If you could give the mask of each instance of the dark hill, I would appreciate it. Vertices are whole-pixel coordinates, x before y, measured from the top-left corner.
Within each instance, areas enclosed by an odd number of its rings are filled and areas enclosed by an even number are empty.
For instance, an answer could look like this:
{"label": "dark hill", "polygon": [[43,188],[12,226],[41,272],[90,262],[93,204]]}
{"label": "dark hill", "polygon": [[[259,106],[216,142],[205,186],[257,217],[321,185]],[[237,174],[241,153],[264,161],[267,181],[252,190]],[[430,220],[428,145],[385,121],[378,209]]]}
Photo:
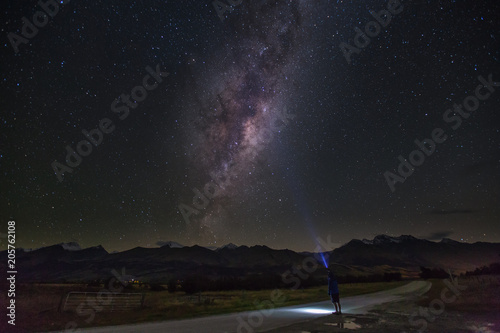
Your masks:
{"label": "dark hill", "polygon": [[[126,251],[110,254],[101,246],[82,249],[75,243],[58,244],[31,251],[16,250],[16,262],[20,280],[33,282],[86,281],[97,279],[106,279],[113,276],[112,270],[120,271],[125,268],[126,273],[144,281],[166,282],[169,278],[196,275],[204,275],[212,278],[223,277],[239,277],[251,275],[280,275],[294,267],[300,267],[306,258],[314,256],[310,252],[299,253],[289,250],[278,250],[259,245],[250,247],[231,244],[214,250],[199,246],[183,247],[173,247],[169,245],[156,248],[137,247]],[[470,244],[444,239],[440,242],[434,242],[405,235],[398,237],[380,235],[371,240],[353,240],[330,253],[329,264],[340,275],[367,275],[378,273],[400,271],[405,276],[417,276],[421,266],[462,272],[499,261],[500,243],[479,243]],[[1,251],[0,269],[6,271],[7,251]],[[324,274],[324,270],[318,269],[317,273]],[[319,262],[318,267],[323,267]]]}

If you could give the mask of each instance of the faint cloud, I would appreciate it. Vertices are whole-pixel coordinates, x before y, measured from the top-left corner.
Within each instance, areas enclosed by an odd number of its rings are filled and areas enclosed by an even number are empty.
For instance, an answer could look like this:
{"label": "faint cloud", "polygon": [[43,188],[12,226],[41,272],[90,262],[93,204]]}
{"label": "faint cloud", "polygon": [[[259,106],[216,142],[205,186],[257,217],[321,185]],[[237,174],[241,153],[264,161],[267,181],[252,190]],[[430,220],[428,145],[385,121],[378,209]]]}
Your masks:
{"label": "faint cloud", "polygon": [[466,176],[470,176],[479,174],[484,173],[490,173],[494,172],[496,167],[498,166],[500,161],[496,160],[491,160],[487,161],[484,161],[472,164],[466,167],[465,168],[464,173]]}
{"label": "faint cloud", "polygon": [[426,236],[423,236],[422,238],[430,240],[440,240],[444,238],[449,238],[454,232],[450,230],[446,231],[440,231],[434,232]]}
{"label": "faint cloud", "polygon": [[461,214],[470,214],[478,212],[478,210],[466,209],[435,209],[433,210],[428,212],[429,214],[438,215]]}

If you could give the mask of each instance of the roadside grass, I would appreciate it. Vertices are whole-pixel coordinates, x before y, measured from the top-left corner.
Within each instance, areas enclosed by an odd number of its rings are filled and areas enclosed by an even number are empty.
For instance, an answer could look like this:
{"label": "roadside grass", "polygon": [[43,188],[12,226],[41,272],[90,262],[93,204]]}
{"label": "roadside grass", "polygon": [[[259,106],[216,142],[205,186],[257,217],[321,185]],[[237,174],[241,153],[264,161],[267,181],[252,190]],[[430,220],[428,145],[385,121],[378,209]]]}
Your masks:
{"label": "roadside grass", "polygon": [[[96,292],[102,289],[97,287],[87,287],[83,285],[51,284],[33,284],[20,286],[17,305],[18,320],[16,326],[30,332],[59,331],[65,331],[69,322],[74,322],[73,330],[67,332],[77,332],[77,328],[140,323],[176,319],[181,319],[212,315],[223,314],[257,309],[256,304],[271,300],[273,290],[247,291],[246,290],[232,291],[206,292],[189,296],[182,292],[169,293],[168,291],[152,291],[134,286],[134,290],[128,290],[123,292],[140,292],[145,294],[144,307],[132,311],[120,312],[95,312],[94,319],[89,315],[81,316],[71,311],[60,312],[59,307],[65,295],[70,291],[92,291]],[[329,300],[326,286],[304,289],[280,289],[280,302],[273,306],[278,307]],[[408,281],[392,282],[339,284],[341,298],[375,292],[399,287],[408,283]]]}
{"label": "roadside grass", "polygon": [[[479,276],[458,277],[458,285],[467,287],[465,290],[461,291],[454,302],[446,303],[446,310],[456,311],[473,314],[478,313],[482,314],[494,311],[500,314],[500,276],[496,275]],[[441,293],[445,288],[449,289],[444,282],[446,280],[432,279],[432,288],[417,303],[419,306],[428,307],[430,302],[435,299],[441,299]],[[454,295],[451,291],[446,293],[447,298]]]}

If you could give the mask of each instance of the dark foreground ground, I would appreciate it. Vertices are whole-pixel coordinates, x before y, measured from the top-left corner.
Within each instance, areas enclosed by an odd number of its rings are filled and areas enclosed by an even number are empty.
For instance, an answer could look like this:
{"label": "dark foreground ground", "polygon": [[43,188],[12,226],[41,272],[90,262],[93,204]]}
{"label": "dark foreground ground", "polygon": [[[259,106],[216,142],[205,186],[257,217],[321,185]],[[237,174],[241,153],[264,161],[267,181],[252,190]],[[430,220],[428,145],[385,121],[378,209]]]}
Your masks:
{"label": "dark foreground ground", "polygon": [[[500,285],[497,277],[464,278],[457,283],[466,290],[458,290],[460,294],[454,299],[452,292],[442,290],[449,288],[442,280],[433,281],[433,288],[423,296],[410,297],[401,301],[377,305],[364,314],[357,314],[329,315],[313,320],[269,331],[269,333],[306,333],[341,332],[382,332],[386,333],[421,332],[439,333],[448,332],[500,333]],[[443,293],[444,299],[451,302],[447,303],[441,301]]]}
{"label": "dark foreground ground", "polygon": [[[266,332],[275,333],[281,332],[298,333],[348,332],[346,331],[367,332],[382,332],[387,333],[418,332],[424,325],[410,325],[408,314],[400,314],[401,308],[407,305],[400,303],[393,303],[388,306],[379,306],[368,314],[344,314],[341,316],[330,315],[311,321],[273,330]],[[454,311],[447,311],[435,319],[434,323],[428,322],[425,332],[464,332],[487,333],[500,332],[500,313],[491,313],[482,315],[478,314],[464,316],[464,315]]]}

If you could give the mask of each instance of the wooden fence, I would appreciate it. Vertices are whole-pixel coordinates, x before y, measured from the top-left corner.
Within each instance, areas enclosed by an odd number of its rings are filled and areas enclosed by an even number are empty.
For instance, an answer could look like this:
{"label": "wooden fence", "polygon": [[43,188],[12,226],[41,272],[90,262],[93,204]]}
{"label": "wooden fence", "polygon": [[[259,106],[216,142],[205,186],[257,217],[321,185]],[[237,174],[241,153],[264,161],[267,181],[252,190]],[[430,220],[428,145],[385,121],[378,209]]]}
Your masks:
{"label": "wooden fence", "polygon": [[121,293],[115,294],[109,293],[85,292],[69,292],[63,299],[60,309],[62,311],[75,311],[80,307],[79,312],[83,308],[87,307],[92,307],[99,311],[106,311],[110,312],[119,311],[126,311],[143,306],[145,295],[140,293]]}

